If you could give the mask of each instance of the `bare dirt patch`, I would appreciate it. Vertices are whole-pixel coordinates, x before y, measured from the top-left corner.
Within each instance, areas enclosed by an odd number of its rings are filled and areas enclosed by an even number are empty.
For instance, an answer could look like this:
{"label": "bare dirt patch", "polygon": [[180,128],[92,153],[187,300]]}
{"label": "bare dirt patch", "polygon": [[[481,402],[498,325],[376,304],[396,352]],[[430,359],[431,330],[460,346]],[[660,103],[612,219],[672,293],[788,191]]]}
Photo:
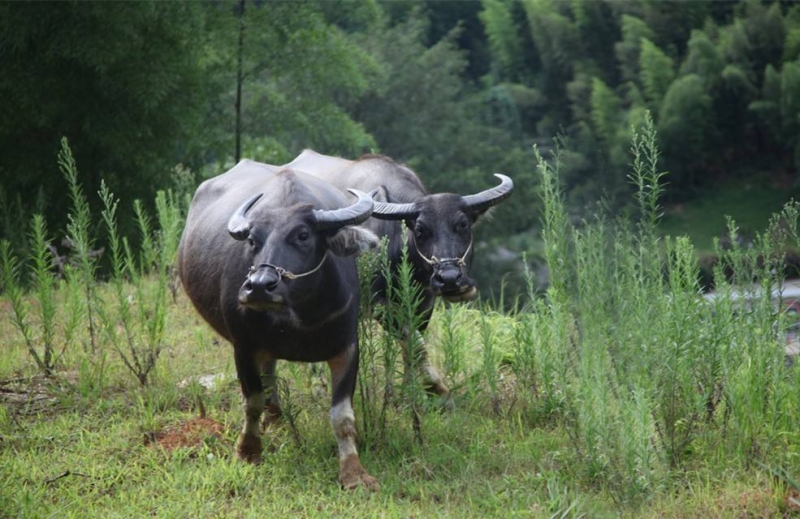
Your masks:
{"label": "bare dirt patch", "polygon": [[180,448],[194,448],[202,446],[206,444],[210,441],[214,442],[222,440],[224,433],[224,426],[220,423],[212,419],[203,417],[198,417],[172,425],[166,427],[161,431],[154,434],[152,440],[147,443],[153,446],[159,446],[165,450],[170,451]]}
{"label": "bare dirt patch", "polygon": [[746,491],[737,496],[723,496],[716,500],[718,516],[731,517],[739,519],[767,519],[782,516],[772,493],[767,490],[755,489],[757,490]]}

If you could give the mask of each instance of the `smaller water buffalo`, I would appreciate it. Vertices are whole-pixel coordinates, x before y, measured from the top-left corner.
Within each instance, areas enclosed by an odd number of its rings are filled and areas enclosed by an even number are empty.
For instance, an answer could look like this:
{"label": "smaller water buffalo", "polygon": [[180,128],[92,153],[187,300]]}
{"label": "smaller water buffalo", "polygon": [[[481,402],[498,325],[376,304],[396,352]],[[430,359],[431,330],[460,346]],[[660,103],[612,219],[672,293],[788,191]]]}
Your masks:
{"label": "smaller water buffalo", "polygon": [[[416,174],[409,168],[382,155],[366,155],[354,161],[319,154],[311,150],[306,150],[286,166],[316,176],[341,189],[354,188],[369,192],[377,189],[372,217],[365,225],[379,236],[388,238],[388,251],[389,259],[395,271],[401,260],[401,253],[404,243],[407,247],[415,281],[424,295],[416,313],[421,317],[417,336],[413,339],[421,344],[421,335],[427,327],[433,310],[435,298],[439,296],[450,302],[459,302],[472,299],[478,294],[475,284],[468,274],[468,268],[474,249],[472,226],[488,209],[509,197],[513,190],[513,181],[505,175],[494,174],[500,181],[499,185],[478,193],[464,196],[451,193],[430,194]],[[420,347],[418,364],[429,389],[445,398],[445,404],[450,407],[449,391],[438,372],[429,362],[424,348]],[[380,272],[376,272],[373,288],[379,297],[385,297],[387,283]],[[405,223],[408,230],[405,236],[400,221]],[[409,347],[407,343],[403,351],[407,356]],[[410,330],[406,342],[412,339]]]}
{"label": "smaller water buffalo", "polygon": [[[318,178],[285,168],[277,168],[245,160],[227,172],[204,182],[194,195],[179,249],[179,273],[187,295],[203,318],[233,346],[235,363],[244,399],[244,425],[237,444],[237,456],[249,462],[260,462],[262,449],[259,421],[263,415],[262,428],[281,415],[275,372],[276,360],[329,363],[332,381],[331,423],[338,443],[340,463],[339,480],[344,489],[362,486],[375,490],[379,483],[361,466],[355,443],[356,434],[352,400],[356,382],[359,355],[357,331],[358,279],[354,254],[377,245],[378,239],[371,231],[355,226],[369,218],[374,203],[368,195],[352,190],[358,201],[351,204],[344,193]],[[265,373],[266,395],[260,375]]]}

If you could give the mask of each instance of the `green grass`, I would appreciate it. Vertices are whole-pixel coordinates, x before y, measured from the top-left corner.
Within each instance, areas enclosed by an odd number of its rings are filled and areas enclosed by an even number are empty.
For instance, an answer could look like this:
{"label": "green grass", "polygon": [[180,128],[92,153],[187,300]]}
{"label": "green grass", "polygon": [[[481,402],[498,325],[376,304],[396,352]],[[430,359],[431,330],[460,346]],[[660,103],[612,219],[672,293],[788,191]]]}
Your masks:
{"label": "green grass", "polygon": [[688,201],[668,207],[658,229],[664,235],[679,236],[688,235],[700,254],[707,254],[713,252],[713,238],[725,236],[727,228],[726,216],[731,216],[738,224],[743,232],[751,234],[765,229],[771,215],[780,211],[784,204],[793,198],[798,199],[800,192],[797,188],[788,188],[777,187],[756,178],[748,182],[739,180],[725,185],[718,189],[708,190]]}
{"label": "green grass", "polygon": [[[105,283],[93,280],[88,298],[102,316],[93,342],[85,319],[73,326],[83,307],[73,301],[76,286],[69,281],[26,293],[15,271],[4,252],[2,270],[7,293],[0,300],[0,517],[261,517],[275,515],[307,517],[660,517],[781,517],[798,512],[787,498],[799,491],[800,466],[800,370],[785,365],[783,330],[789,321],[765,294],[781,280],[773,252],[800,244],[800,204],[790,204],[750,246],[722,249],[714,275],[719,296],[713,303],[699,296],[697,252],[689,238],[662,238],[655,227],[659,193],[654,131],[650,120],[636,143],[633,178],[641,188],[636,198],[644,213],[641,222],[617,222],[606,216],[576,229],[567,214],[559,192],[558,161],[540,163],[545,220],[542,243],[553,281],[544,298],[537,298],[530,277],[518,311],[508,316],[475,304],[438,307],[427,335],[432,364],[441,368],[457,404],[454,412],[442,414],[437,403],[405,383],[395,334],[386,334],[363,312],[360,328],[363,354],[355,403],[362,463],[383,485],[378,493],[341,491],[337,479],[337,446],[328,419],[329,395],[318,394],[310,369],[304,364],[279,364],[285,421],[267,435],[264,463],[252,467],[234,458],[234,447],[243,418],[230,345],[216,337],[180,291],[167,298],[169,234],[152,243],[150,259],[162,257],[155,272],[141,271],[127,249],[126,272]],[[192,441],[162,443],[199,416],[212,420],[220,430],[208,430]],[[47,338],[66,348],[51,370],[33,360]],[[754,281],[764,289],[744,303],[731,295],[726,270],[739,285]],[[130,356],[144,347],[156,352],[145,376],[130,365]],[[228,377],[212,390],[181,382],[220,372]],[[402,304],[382,309],[403,324]],[[28,311],[23,318],[12,312],[12,302]],[[38,312],[44,299],[56,312]],[[126,347],[118,341],[127,326]],[[46,278],[46,264],[34,270]]]}
{"label": "green grass", "polygon": [[[67,355],[64,368],[53,382],[34,375],[23,346],[6,323],[2,335],[9,340],[0,380],[24,378],[14,388],[55,397],[43,405],[7,404],[0,425],[0,510],[9,517],[251,517],[281,513],[295,516],[406,517],[439,517],[534,516],[570,506],[573,501],[590,504],[595,514],[614,516],[610,503],[600,492],[574,493],[566,479],[575,460],[564,437],[555,430],[530,426],[523,420],[487,415],[465,388],[458,392],[458,412],[445,414],[429,409],[422,418],[425,443],[417,444],[403,404],[391,408],[388,431],[378,445],[361,445],[363,464],[381,481],[382,489],[376,494],[340,491],[337,479],[336,443],[328,422],[328,395],[315,396],[305,366],[282,364],[280,373],[289,383],[301,443],[285,425],[264,443],[275,448],[260,466],[250,466],[234,458],[234,445],[242,420],[230,346],[215,341],[212,333],[201,324],[183,295],[170,312],[170,339],[150,387],[141,388],[135,378],[114,360],[109,385],[96,395],[81,396],[79,374],[67,368],[83,354]],[[153,436],[199,415],[195,404],[198,387],[179,388],[177,383],[187,377],[218,372],[232,376],[217,389],[200,391],[208,417],[224,425],[222,438],[208,437],[201,444],[167,451],[152,442]],[[464,309],[454,318],[458,323],[474,317],[477,311]],[[562,490],[552,496],[554,484]]]}
{"label": "green grass", "polygon": [[[526,516],[544,501],[547,464],[555,472],[565,460],[538,459],[537,453],[550,450],[559,453],[546,433],[525,434],[489,423],[475,429],[475,420],[465,416],[429,419],[429,430],[438,440],[425,447],[414,446],[412,438],[394,434],[389,449],[363,452],[363,462],[383,482],[380,494],[342,493],[336,481],[335,447],[323,412],[303,423],[304,446],[297,446],[283,430],[276,435],[277,449],[257,468],[240,462],[230,456],[236,425],[231,424],[222,443],[168,452],[145,445],[135,407],[131,417],[123,410],[99,412],[92,409],[42,420],[26,430],[25,439],[12,439],[3,468],[5,492],[13,492],[3,509],[17,517],[138,517],[151,514],[160,517],[246,517],[279,513],[297,516],[340,516],[373,517],[385,514],[396,517],[423,516],[475,517],[517,515]],[[166,422],[188,418],[187,414],[166,411],[159,419]],[[91,427],[87,418],[94,422],[112,421],[105,427]],[[238,419],[216,409],[219,418]],[[68,470],[72,475],[54,479]],[[460,430],[469,430],[471,434],[456,434]]]}
{"label": "green grass", "polygon": [[[341,491],[337,482],[336,444],[327,418],[328,396],[315,394],[305,365],[281,364],[280,374],[288,383],[300,438],[299,443],[286,424],[264,439],[273,449],[259,466],[250,466],[234,458],[234,446],[242,420],[230,346],[216,340],[214,334],[197,318],[184,295],[170,307],[170,335],[150,386],[143,388],[117,358],[110,361],[108,385],[95,393],[81,394],[81,373],[73,369],[84,353],[69,351],[54,382],[36,376],[23,345],[6,320],[0,329],[7,345],[0,371],[0,380],[24,379],[11,387],[54,397],[50,402],[29,405],[7,401],[0,416],[0,514],[9,517],[261,517],[276,514],[309,517],[572,517],[696,517],[698,512],[707,517],[767,517],[782,510],[782,488],[757,468],[729,467],[721,473],[702,456],[692,458],[694,467],[654,492],[650,500],[616,504],[603,485],[584,476],[585,461],[576,451],[565,428],[538,409],[518,405],[531,400],[514,385],[514,376],[504,359],[509,358],[515,318],[486,313],[482,324],[478,309],[452,308],[447,319],[466,335],[460,345],[468,365],[455,381],[457,412],[441,414],[431,406],[422,417],[424,444],[417,443],[403,402],[391,407],[386,434],[374,444],[361,444],[362,462],[382,483],[377,494]],[[201,393],[207,416],[223,425],[222,437],[209,436],[198,444],[167,451],[152,442],[153,437],[198,416],[197,395]],[[491,326],[496,340],[500,403],[490,401],[478,375],[483,368],[481,327]],[[197,386],[177,387],[187,377],[222,372],[232,377],[214,390],[199,390]],[[430,337],[432,344],[444,339],[443,317],[435,321]],[[712,437],[698,443],[698,449],[714,449],[718,440]],[[789,439],[791,451],[800,453],[800,438]],[[356,400],[357,414],[364,404]],[[434,358],[441,365],[441,351]]]}

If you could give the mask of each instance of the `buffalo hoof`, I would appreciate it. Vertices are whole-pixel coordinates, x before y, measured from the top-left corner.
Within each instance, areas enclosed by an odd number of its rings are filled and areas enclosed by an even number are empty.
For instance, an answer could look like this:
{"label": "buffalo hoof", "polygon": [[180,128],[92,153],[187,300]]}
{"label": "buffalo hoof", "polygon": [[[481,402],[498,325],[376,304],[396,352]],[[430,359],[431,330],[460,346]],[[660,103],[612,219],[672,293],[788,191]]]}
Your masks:
{"label": "buffalo hoof", "polygon": [[454,412],[456,408],[451,392],[440,380],[438,383],[432,383],[427,387],[427,391],[431,397],[435,397],[437,401],[439,410],[444,413]]}
{"label": "buffalo hoof", "polygon": [[256,436],[240,434],[239,440],[237,446],[237,454],[238,458],[248,463],[257,464],[261,463],[262,446],[261,437]]}
{"label": "buffalo hoof", "polygon": [[380,489],[380,485],[377,479],[368,474],[360,462],[357,455],[349,455],[340,465],[339,481],[343,489],[350,490],[362,487],[372,492],[376,492]]}

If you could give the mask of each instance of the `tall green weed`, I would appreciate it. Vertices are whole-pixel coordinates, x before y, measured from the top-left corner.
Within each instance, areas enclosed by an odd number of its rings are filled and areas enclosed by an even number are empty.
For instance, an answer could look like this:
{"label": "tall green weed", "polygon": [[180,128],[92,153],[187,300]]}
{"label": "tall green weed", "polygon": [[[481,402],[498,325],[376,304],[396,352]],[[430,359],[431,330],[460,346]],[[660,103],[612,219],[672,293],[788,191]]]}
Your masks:
{"label": "tall green weed", "polygon": [[[57,282],[52,273],[53,261],[47,227],[43,216],[36,214],[32,219],[29,239],[31,248],[29,267],[31,278],[30,287],[37,304],[32,305],[20,281],[20,262],[11,250],[11,243],[4,239],[0,245],[0,263],[2,264],[3,286],[11,304],[11,320],[22,336],[28,352],[41,373],[46,376],[53,376],[57,362],[68,344],[66,340],[71,338],[74,331],[74,326],[65,327],[62,337],[58,334],[56,290]],[[60,350],[57,343],[61,338],[65,339]]]}
{"label": "tall green weed", "polygon": [[92,219],[87,199],[78,180],[77,166],[66,138],[62,138],[58,158],[58,165],[68,185],[69,195],[72,207],[68,217],[66,232],[66,239],[70,249],[70,257],[64,268],[64,274],[69,286],[82,291],[82,311],[86,321],[88,336],[88,343],[83,349],[93,355],[103,355],[98,351],[99,347],[98,312],[97,308],[102,306],[97,290],[97,263],[99,255],[95,249],[96,240],[92,232]]}
{"label": "tall green weed", "polygon": [[[3,290],[11,305],[10,317],[39,371],[48,376],[54,375],[58,363],[72,344],[83,343],[79,372],[80,387],[88,391],[101,389],[105,383],[108,360],[105,346],[111,344],[127,367],[142,385],[146,384],[164,345],[168,296],[170,290],[176,298],[175,265],[186,203],[168,191],[157,193],[156,202],[157,227],[138,201],[133,205],[140,234],[140,249],[134,252],[128,239],[120,235],[117,226],[117,200],[103,182],[99,194],[103,204],[102,219],[106,233],[107,249],[99,249],[88,201],[79,182],[77,166],[66,139],[62,140],[57,162],[67,183],[71,204],[64,241],[69,250],[66,256],[59,256],[43,217],[34,214],[28,239],[29,257],[27,261],[19,261],[10,241],[4,239],[0,250],[0,267]],[[99,280],[99,261],[102,253],[108,256],[114,304],[103,298],[108,292]]]}
{"label": "tall green weed", "polygon": [[594,220],[575,226],[569,221],[559,187],[560,153],[557,149],[550,163],[539,157],[544,213],[542,234],[552,281],[544,300],[536,302],[515,323],[515,375],[532,395],[527,408],[532,419],[559,419],[583,463],[583,477],[606,488],[618,503],[644,497],[669,481],[673,470],[686,466],[697,450],[720,445],[721,464],[746,464],[765,460],[790,429],[791,408],[797,404],[795,377],[787,376],[782,342],[783,318],[773,295],[782,283],[782,254],[787,238],[797,237],[798,205],[789,205],[752,244],[743,242],[734,223],[730,222],[728,239],[716,248],[720,261],[715,270],[716,296],[702,297],[695,250],[687,238],[660,237],[657,230],[664,173],[658,169],[659,152],[652,119],[647,116],[643,127],[634,132],[630,178],[637,206],[637,220],[615,219],[601,211]]}
{"label": "tall green weed", "polygon": [[183,219],[183,211],[170,192],[159,192],[156,199],[157,218],[160,226],[158,233],[154,230],[151,218],[138,200],[134,202],[134,212],[140,236],[140,252],[136,256],[127,237],[121,237],[118,230],[116,215],[118,201],[103,183],[100,194],[104,207],[102,214],[107,233],[111,262],[111,279],[116,301],[114,311],[105,316],[105,329],[106,335],[126,367],[137,379],[141,385],[146,385],[164,346],[167,317],[168,292],[174,283],[174,267]]}

